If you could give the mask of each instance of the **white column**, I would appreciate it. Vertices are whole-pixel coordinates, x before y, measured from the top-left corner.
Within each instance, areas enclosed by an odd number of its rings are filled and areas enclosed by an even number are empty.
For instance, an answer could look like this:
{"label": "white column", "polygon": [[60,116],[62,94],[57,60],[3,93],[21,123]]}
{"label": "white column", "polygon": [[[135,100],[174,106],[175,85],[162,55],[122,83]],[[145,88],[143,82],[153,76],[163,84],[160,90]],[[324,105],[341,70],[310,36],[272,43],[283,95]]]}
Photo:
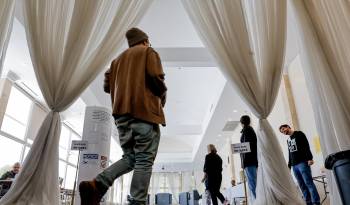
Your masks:
{"label": "white column", "polygon": [[112,123],[112,116],[110,110],[104,107],[90,106],[86,107],[82,140],[88,140],[88,148],[80,153],[80,158],[78,174],[78,180],[75,204],[80,204],[80,198],[78,190],[78,186],[81,181],[90,180],[94,178],[108,166],[109,157],[110,151],[111,133]]}

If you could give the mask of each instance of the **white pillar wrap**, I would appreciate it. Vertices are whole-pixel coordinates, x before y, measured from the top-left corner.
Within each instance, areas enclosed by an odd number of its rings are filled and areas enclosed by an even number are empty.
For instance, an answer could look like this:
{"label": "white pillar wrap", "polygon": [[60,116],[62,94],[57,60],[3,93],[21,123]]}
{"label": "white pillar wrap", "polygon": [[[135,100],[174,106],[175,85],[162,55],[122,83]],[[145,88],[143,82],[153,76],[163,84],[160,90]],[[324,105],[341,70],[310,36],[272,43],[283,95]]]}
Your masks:
{"label": "white pillar wrap", "polygon": [[80,158],[78,174],[78,180],[75,204],[80,204],[80,198],[78,188],[81,181],[91,180],[94,178],[108,166],[109,157],[110,151],[111,133],[112,123],[112,116],[110,110],[104,107],[90,106],[86,107],[82,140],[88,140],[88,148],[80,153]]}

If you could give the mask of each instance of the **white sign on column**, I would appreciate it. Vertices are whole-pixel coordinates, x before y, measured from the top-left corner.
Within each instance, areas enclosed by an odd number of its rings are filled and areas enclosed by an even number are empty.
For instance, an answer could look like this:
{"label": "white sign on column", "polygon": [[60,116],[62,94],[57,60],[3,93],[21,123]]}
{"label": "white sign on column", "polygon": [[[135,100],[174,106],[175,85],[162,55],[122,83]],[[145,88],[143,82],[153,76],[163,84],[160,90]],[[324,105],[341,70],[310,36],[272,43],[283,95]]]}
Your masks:
{"label": "white sign on column", "polygon": [[[78,175],[78,186],[81,181],[91,180],[96,177],[96,175],[103,171],[108,165],[110,150],[111,135],[112,123],[112,115],[109,109],[104,107],[88,106],[85,112],[84,124],[82,140],[86,140],[88,143],[87,149],[80,152],[80,159]],[[77,196],[74,204],[80,204],[80,197],[77,189]]]}

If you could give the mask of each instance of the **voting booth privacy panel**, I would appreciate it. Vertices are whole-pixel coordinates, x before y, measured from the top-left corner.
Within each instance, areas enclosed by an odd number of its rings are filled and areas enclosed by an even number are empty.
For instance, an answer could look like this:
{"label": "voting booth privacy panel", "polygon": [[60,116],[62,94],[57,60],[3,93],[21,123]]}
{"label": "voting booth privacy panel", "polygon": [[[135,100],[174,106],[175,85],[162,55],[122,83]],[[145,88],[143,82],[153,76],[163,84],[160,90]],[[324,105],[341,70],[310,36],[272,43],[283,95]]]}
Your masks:
{"label": "voting booth privacy panel", "polygon": [[168,193],[159,193],[155,195],[155,204],[158,205],[171,205],[172,203],[172,194]]}

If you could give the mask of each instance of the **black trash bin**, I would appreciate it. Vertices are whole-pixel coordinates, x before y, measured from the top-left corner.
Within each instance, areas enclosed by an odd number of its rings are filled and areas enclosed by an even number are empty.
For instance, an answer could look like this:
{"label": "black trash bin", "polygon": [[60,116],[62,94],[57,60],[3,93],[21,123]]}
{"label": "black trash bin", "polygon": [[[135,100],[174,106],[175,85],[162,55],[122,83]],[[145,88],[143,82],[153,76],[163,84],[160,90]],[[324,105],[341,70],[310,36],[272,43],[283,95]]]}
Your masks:
{"label": "black trash bin", "polygon": [[344,205],[350,205],[350,150],[346,150],[348,151],[343,151],[328,155],[325,161],[325,168],[328,169],[332,169],[333,171],[334,176],[335,176],[341,199]]}

